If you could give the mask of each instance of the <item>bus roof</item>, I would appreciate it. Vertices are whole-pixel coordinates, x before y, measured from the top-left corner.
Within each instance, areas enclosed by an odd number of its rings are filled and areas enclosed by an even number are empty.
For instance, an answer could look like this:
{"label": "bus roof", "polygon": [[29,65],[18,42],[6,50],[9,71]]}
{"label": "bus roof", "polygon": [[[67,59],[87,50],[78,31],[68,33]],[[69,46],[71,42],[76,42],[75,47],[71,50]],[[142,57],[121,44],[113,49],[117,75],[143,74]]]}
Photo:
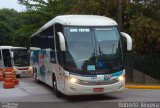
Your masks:
{"label": "bus roof", "polygon": [[8,49],[12,47],[13,46],[0,46],[0,49]]}
{"label": "bus roof", "polygon": [[20,47],[8,46],[0,46],[0,49],[27,49],[24,47]]}
{"label": "bus roof", "polygon": [[11,47],[11,49],[28,49],[25,47]]}
{"label": "bus roof", "polygon": [[47,23],[43,26],[36,32],[31,36],[33,36],[41,32],[54,24],[58,23],[63,25],[70,26],[117,26],[117,23],[113,20],[110,18],[104,16],[92,15],[61,15],[63,16],[58,16],[54,18]]}
{"label": "bus roof", "polygon": [[41,48],[35,47],[30,47],[30,50],[39,50]]}

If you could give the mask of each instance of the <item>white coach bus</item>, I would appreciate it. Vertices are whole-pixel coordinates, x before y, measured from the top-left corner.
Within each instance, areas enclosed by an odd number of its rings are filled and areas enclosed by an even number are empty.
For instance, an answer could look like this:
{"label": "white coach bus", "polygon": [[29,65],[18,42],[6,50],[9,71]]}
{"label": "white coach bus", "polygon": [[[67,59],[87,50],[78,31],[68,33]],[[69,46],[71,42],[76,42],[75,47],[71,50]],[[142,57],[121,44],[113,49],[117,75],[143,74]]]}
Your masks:
{"label": "white coach bus", "polygon": [[16,73],[16,74],[19,78],[21,74],[31,72],[30,64],[29,53],[27,49],[28,48],[23,47],[19,47],[7,46],[0,46],[0,68],[1,66],[4,70],[5,67],[13,67],[15,69]]}
{"label": "white coach bus", "polygon": [[62,96],[62,94],[69,95],[78,95],[99,94],[103,94],[111,92],[118,92],[124,90],[125,78],[125,73],[123,55],[121,39],[121,36],[125,37],[127,41],[127,50],[132,50],[132,41],[131,37],[127,34],[123,32],[119,33],[117,23],[113,20],[109,18],[103,16],[89,15],[64,15],[62,16],[58,16],[53,19],[40,28],[39,30],[32,35],[30,41],[31,47],[34,47],[35,49],[32,53],[33,66],[34,76],[36,81],[40,81],[45,83],[53,87],[56,94],[56,96]]}

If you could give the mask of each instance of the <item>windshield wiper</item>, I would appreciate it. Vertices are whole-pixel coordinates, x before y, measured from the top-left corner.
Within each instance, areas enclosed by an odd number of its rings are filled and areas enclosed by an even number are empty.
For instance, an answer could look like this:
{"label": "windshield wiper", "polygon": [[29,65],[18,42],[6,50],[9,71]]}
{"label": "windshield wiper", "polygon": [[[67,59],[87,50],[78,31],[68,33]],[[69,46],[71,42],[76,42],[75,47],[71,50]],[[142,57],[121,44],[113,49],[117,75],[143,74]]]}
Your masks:
{"label": "windshield wiper", "polygon": [[103,54],[100,44],[99,45],[99,54],[102,55]]}
{"label": "windshield wiper", "polygon": [[115,42],[112,47],[112,55],[113,53],[114,48],[115,46]]}

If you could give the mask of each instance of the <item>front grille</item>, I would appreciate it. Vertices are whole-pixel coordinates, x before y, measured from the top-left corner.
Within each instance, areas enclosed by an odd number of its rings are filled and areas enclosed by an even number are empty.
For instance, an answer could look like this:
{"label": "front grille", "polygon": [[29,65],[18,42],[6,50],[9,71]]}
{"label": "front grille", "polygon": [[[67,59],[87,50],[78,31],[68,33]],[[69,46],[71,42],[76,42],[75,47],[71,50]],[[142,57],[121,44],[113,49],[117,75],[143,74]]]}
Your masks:
{"label": "front grille", "polygon": [[114,80],[101,81],[83,81],[81,80],[77,82],[78,84],[85,85],[108,85],[113,84],[118,82],[118,80],[116,79],[112,79]]}
{"label": "front grille", "polygon": [[17,70],[28,70],[30,68],[17,68]]}

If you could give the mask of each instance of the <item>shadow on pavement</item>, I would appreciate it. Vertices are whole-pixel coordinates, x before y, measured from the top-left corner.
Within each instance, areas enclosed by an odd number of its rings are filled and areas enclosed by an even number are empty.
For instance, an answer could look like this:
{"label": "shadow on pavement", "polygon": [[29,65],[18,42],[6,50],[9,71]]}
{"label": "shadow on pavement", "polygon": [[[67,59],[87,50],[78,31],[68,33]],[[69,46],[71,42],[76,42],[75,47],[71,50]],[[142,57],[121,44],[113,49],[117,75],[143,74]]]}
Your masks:
{"label": "shadow on pavement", "polygon": [[[64,96],[58,99],[63,100],[66,102],[78,102],[93,101],[107,101],[108,99],[108,101],[112,100],[116,100],[120,98],[118,97],[112,96],[109,92],[108,96],[107,94],[95,95],[82,95],[72,96],[68,96],[64,95]],[[34,86],[34,84],[39,85],[39,84],[36,83],[33,78],[30,78],[22,77],[18,79],[22,80],[20,81],[25,80],[27,80],[24,82],[28,83],[32,83]],[[50,94],[55,96],[55,94],[53,88],[49,86],[42,82],[40,82],[40,85],[46,88],[46,89],[52,93],[53,94]],[[29,79],[31,80],[28,80]]]}
{"label": "shadow on pavement", "polygon": [[87,95],[73,96],[65,96],[64,99],[69,102],[77,102],[90,101],[101,101],[106,100],[104,101],[109,100],[114,100],[119,99],[117,97],[106,95],[100,94],[102,95]]}

